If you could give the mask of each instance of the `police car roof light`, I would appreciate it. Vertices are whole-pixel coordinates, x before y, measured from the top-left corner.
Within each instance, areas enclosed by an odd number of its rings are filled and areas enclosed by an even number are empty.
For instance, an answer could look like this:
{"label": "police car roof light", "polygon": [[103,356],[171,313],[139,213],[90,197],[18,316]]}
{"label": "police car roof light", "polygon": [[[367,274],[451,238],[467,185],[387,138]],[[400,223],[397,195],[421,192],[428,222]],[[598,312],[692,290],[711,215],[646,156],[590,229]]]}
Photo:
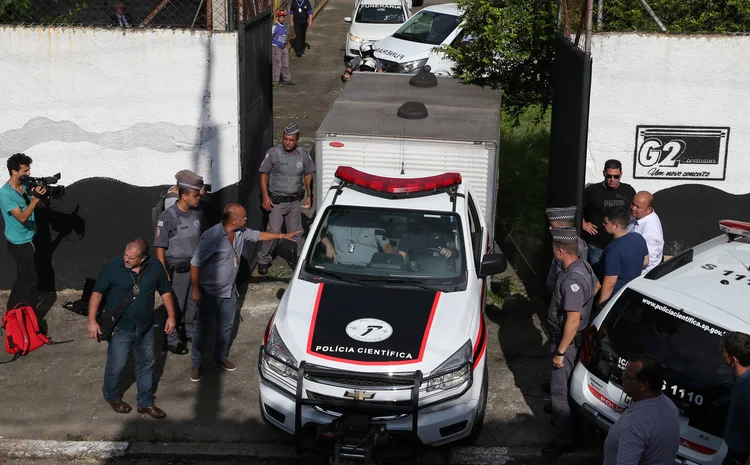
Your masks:
{"label": "police car roof light", "polygon": [[719,223],[720,229],[725,233],[730,235],[739,236],[743,236],[750,237],[750,223],[733,220],[720,220]]}
{"label": "police car roof light", "polygon": [[339,166],[334,176],[345,182],[367,189],[373,190],[379,192],[393,194],[407,194],[421,192],[432,191],[457,185],[463,181],[460,173],[446,173],[434,176],[419,178],[392,178],[379,176],[365,173],[348,166]]}

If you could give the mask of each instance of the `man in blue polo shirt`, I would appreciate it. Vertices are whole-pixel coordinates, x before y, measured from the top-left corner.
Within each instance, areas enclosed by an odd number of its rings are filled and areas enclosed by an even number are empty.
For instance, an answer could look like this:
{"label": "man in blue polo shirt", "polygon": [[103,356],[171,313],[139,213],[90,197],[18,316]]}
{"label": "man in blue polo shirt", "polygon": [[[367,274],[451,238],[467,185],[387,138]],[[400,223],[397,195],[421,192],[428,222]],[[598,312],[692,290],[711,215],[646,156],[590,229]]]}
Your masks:
{"label": "man in blue polo shirt", "polygon": [[32,241],[36,232],[34,212],[46,194],[46,189],[38,186],[28,190],[21,182],[22,176],[31,176],[30,167],[32,160],[29,156],[18,152],[7,159],[7,167],[11,178],[0,189],[0,206],[5,224],[5,234],[8,252],[14,259],[16,266],[16,278],[13,284],[6,308],[10,309],[20,302],[36,309],[38,292],[37,287],[37,275],[34,262],[35,248]]}
{"label": "man in blue polo shirt", "polygon": [[642,271],[649,263],[647,243],[641,234],[629,233],[627,228],[630,220],[630,210],[622,205],[605,210],[605,215],[603,225],[608,233],[613,235],[614,239],[609,243],[602,254],[603,272],[602,287],[598,304],[602,306],[627,283],[640,276]]}
{"label": "man in blue polo shirt", "polygon": [[728,332],[722,337],[721,344],[722,354],[725,362],[732,370],[736,379],[731,389],[729,410],[724,435],[724,440],[727,445],[728,450],[722,465],[750,465],[750,335],[739,332]]}

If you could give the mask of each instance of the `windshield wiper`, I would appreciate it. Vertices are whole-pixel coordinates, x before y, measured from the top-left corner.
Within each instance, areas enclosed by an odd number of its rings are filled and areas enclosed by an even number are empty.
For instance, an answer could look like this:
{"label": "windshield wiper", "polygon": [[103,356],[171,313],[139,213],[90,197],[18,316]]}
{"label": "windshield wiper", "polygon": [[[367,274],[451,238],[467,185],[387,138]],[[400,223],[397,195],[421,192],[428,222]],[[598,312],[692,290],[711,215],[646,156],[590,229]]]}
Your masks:
{"label": "windshield wiper", "polygon": [[360,281],[366,281],[381,282],[389,284],[404,284],[435,292],[441,290],[434,287],[428,286],[416,280],[411,279],[397,278],[361,278]]}
{"label": "windshield wiper", "polygon": [[331,271],[319,268],[313,268],[319,275],[324,276],[335,279],[339,281],[368,287],[377,287],[372,284],[367,284],[360,281],[362,280],[353,279],[345,277],[338,273]]}

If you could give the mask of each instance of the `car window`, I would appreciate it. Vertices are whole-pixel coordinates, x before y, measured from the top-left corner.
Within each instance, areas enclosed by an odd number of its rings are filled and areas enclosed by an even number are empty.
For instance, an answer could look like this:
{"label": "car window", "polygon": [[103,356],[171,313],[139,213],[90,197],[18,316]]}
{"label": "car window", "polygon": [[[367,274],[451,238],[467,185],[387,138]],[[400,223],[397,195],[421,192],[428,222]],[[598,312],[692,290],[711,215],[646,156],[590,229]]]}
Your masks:
{"label": "car window", "polygon": [[433,45],[439,45],[459,26],[461,19],[459,16],[422,10],[413,16],[394,33],[393,37],[404,40]]}
{"label": "car window", "polygon": [[368,24],[398,24],[402,23],[406,20],[404,11],[401,5],[361,5],[358,10],[354,22]]}
{"label": "car window", "polygon": [[317,231],[309,236],[315,240],[306,257],[305,270],[315,275],[320,270],[346,275],[349,279],[378,278],[402,278],[429,285],[445,285],[451,288],[465,285],[465,262],[462,229],[459,216],[454,213],[448,213],[339,206],[334,205],[327,209]]}

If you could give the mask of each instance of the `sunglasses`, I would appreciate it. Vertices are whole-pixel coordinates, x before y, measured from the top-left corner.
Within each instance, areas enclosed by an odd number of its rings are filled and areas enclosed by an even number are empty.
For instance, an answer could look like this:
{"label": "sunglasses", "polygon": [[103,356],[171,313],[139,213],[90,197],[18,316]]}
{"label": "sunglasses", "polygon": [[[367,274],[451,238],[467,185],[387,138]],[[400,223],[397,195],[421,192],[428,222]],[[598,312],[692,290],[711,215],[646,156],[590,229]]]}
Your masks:
{"label": "sunglasses", "polygon": [[605,178],[610,179],[608,178],[620,179],[621,175],[613,175],[605,174]]}

